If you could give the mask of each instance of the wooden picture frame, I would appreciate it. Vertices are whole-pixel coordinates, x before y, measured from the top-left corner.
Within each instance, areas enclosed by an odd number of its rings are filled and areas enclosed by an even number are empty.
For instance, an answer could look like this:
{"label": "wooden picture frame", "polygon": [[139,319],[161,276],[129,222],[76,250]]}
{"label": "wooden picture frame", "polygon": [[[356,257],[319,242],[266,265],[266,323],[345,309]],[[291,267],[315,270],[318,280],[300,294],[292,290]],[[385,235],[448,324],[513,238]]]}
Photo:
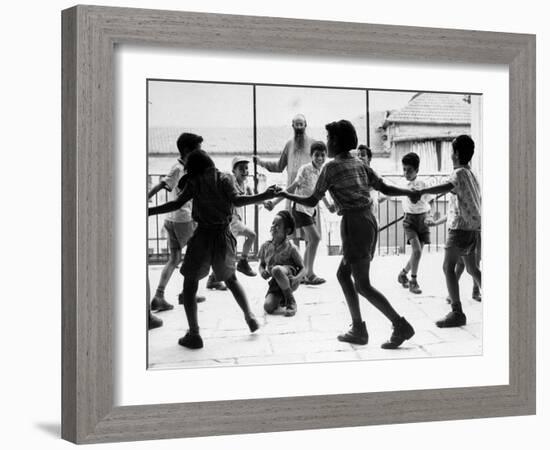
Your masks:
{"label": "wooden picture frame", "polygon": [[[279,431],[534,414],[536,386],[535,363],[535,39],[533,35],[257,17],[89,6],[76,6],[62,12],[62,227],[63,278],[62,283],[62,438],[78,443],[88,443]],[[448,61],[479,64],[506,64],[509,69],[510,169],[509,385],[296,397],[113,407],[113,337],[114,280],[113,245],[113,99],[113,51],[116,44],[151,44],[199,50],[225,50],[354,58],[378,57],[424,61]]]}

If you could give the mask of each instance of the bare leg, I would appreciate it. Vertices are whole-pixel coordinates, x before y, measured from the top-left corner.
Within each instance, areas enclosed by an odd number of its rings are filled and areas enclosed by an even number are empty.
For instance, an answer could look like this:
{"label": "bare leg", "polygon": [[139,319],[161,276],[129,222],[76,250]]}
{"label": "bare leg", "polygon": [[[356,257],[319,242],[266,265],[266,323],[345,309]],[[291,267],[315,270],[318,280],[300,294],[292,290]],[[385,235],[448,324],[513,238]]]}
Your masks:
{"label": "bare leg", "polygon": [[351,269],[357,290],[364,297],[390,320],[394,325],[401,318],[384,295],[373,287],[370,282],[370,261],[366,258],[351,264]]}
{"label": "bare leg", "polygon": [[460,255],[457,249],[451,248],[447,248],[445,251],[443,269],[445,276],[448,292],[453,310],[461,311],[461,306],[458,280],[455,271],[457,262],[461,259]]}
{"label": "bare leg", "polygon": [[255,232],[247,228],[245,228],[241,233],[245,238],[242,251],[242,257],[246,259],[247,258],[251,248],[255,241],[256,237],[256,236]]}
{"label": "bare leg", "polygon": [[411,275],[416,277],[418,270],[419,264],[421,257],[423,248],[423,244],[419,241],[418,237],[414,237],[416,238],[411,239],[410,244],[411,242],[412,251],[408,266],[410,262]]}
{"label": "bare leg", "polygon": [[463,257],[458,259],[455,269],[455,273],[458,281],[459,280],[460,280],[465,268],[464,258]]}
{"label": "bare leg", "polygon": [[471,253],[463,258],[466,266],[466,269],[470,275],[471,275],[478,287],[481,287],[481,271],[480,271],[475,253]]}
{"label": "bare leg", "polygon": [[199,329],[196,296],[197,291],[198,287],[198,280],[188,276],[184,278],[183,289],[183,303],[189,327],[191,332],[198,333]]}
{"label": "bare leg", "polygon": [[269,314],[273,314],[279,307],[281,303],[282,297],[279,295],[273,293],[269,293],[265,298],[264,307],[265,312]]}
{"label": "bare leg", "polygon": [[166,287],[174,271],[180,262],[181,260],[181,249],[171,248],[168,262],[165,265],[162,270],[160,278],[155,296],[163,296]]}
{"label": "bare leg", "polygon": [[226,286],[227,286],[233,295],[237,303],[243,312],[245,317],[247,321],[253,317],[250,308],[245,291],[235,275],[225,281]]}
{"label": "bare leg", "polygon": [[352,320],[355,323],[362,323],[362,318],[360,309],[359,298],[351,276],[352,273],[351,266],[342,260],[337,271],[337,277],[345,297]]}
{"label": "bare leg", "polygon": [[310,278],[315,275],[314,270],[314,263],[316,256],[317,251],[321,238],[318,231],[317,227],[314,225],[310,225],[303,228],[306,236],[306,248],[304,256],[304,262],[306,270],[306,277]]}

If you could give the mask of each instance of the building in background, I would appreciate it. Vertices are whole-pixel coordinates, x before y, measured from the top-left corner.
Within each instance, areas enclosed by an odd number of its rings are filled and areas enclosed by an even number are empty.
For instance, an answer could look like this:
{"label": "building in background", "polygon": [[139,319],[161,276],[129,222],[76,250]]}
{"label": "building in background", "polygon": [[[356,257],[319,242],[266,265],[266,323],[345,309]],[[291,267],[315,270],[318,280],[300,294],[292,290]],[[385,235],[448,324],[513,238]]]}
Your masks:
{"label": "building in background", "polygon": [[386,146],[390,151],[396,173],[401,171],[401,159],[406,153],[415,152],[420,156],[421,164],[421,173],[450,173],[452,169],[451,155],[452,151],[451,141],[460,134],[471,134],[472,112],[470,95],[464,95],[433,93],[419,93],[414,95],[408,104],[401,109],[390,113],[386,118],[384,124]]}

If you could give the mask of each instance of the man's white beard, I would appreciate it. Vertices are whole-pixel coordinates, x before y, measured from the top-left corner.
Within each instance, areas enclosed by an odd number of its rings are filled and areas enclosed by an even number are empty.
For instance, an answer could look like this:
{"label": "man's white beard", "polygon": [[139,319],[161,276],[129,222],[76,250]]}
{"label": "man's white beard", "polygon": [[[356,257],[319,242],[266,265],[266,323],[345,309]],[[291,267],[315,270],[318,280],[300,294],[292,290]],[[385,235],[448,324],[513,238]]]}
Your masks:
{"label": "man's white beard", "polygon": [[303,133],[296,133],[296,131],[295,130],[294,136],[294,140],[295,146],[299,148],[303,148],[304,147],[305,137],[305,129]]}

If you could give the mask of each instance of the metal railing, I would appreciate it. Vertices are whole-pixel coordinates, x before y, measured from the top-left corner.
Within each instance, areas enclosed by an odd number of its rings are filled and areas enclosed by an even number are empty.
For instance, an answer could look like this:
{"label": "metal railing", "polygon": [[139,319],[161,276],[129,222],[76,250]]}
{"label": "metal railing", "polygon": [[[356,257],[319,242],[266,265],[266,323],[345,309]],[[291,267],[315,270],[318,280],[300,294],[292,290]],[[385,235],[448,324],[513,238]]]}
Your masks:
{"label": "metal railing", "polygon": [[[400,198],[385,198],[379,203],[375,213],[379,226],[379,234],[377,248],[378,255],[396,255],[406,253],[408,249],[403,224],[404,217]],[[148,256],[150,264],[163,263],[168,260],[169,252],[166,232],[164,228],[164,215],[148,217]],[[257,238],[252,250],[251,259],[255,258],[259,243],[262,243],[269,239],[269,226],[275,212],[286,207],[283,200],[274,211],[270,212],[264,209],[262,205],[253,205],[245,207],[244,223],[249,225],[255,231]],[[340,231],[340,216],[330,213],[325,209],[321,209],[320,213],[322,242],[318,253],[332,255],[341,253]],[[445,223],[431,228],[431,243],[425,247],[428,252],[437,251],[443,248],[447,235]],[[438,211],[443,216],[447,214],[447,207],[448,195],[444,194],[434,198],[432,204],[432,212]],[[168,191],[162,190],[148,202],[151,207],[168,201]],[[420,176],[421,179],[426,179],[429,184],[438,184],[447,176],[442,174],[429,174]],[[401,184],[403,176],[399,174],[385,174],[384,179],[397,185]],[[148,176],[149,188],[157,184],[163,175],[153,174]],[[238,252],[242,245],[242,238],[238,238]]]}

